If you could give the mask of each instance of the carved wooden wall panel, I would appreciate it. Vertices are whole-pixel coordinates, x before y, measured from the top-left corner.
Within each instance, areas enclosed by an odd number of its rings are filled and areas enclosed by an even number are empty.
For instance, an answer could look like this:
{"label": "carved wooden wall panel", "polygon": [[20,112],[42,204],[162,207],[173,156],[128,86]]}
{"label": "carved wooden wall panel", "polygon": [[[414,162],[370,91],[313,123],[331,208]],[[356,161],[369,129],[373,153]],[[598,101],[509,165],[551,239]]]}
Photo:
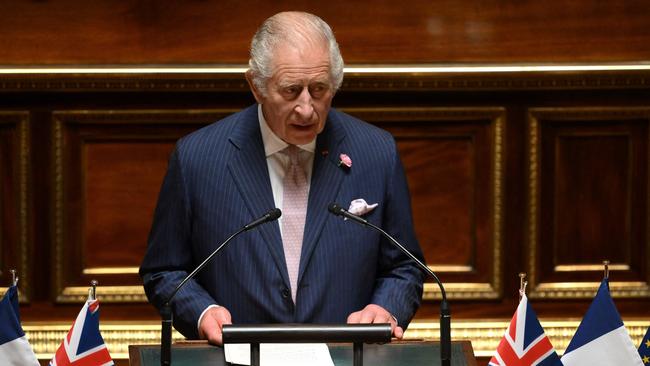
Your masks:
{"label": "carved wooden wall panel", "polygon": [[[415,228],[428,265],[444,279],[449,298],[461,299],[497,299],[501,292],[501,278],[503,155],[505,112],[504,108],[466,107],[462,108],[407,108],[345,109],[350,113],[389,131],[395,137],[405,169],[411,192]],[[440,294],[437,285],[428,283],[425,287],[425,299],[439,298]]]}
{"label": "carved wooden wall panel", "polygon": [[54,127],[53,138],[54,142],[53,163],[54,169],[55,253],[53,266],[56,297],[58,302],[78,302],[86,296],[89,281],[96,278],[102,286],[102,301],[147,302],[137,272],[145,251],[147,238],[159,189],[167,166],[167,160],[176,140],[191,131],[231,113],[229,110],[166,110],[114,111],[99,110],[95,111],[57,111],[53,113]]}
{"label": "carved wooden wall panel", "polygon": [[29,192],[29,112],[10,112],[0,111],[0,292],[4,292],[7,285],[11,283],[12,276],[8,270],[16,269],[19,282],[20,300],[24,302],[29,300],[29,290],[32,279],[31,258],[32,249],[31,240],[31,212]]}
{"label": "carved wooden wall panel", "polygon": [[[334,105],[394,134],[411,189],[415,224],[427,261],[445,283],[452,302],[454,339],[471,339],[479,356],[492,354],[517,303],[518,272],[528,272],[535,309],[556,347],[565,347],[602,276],[601,259],[612,260],[612,287],[617,307],[636,342],[649,324],[647,314],[648,282],[648,154],[650,75],[643,64],[624,70],[509,72],[506,68],[464,72],[435,69],[350,71]],[[0,214],[2,285],[8,283],[6,260],[15,257],[26,258],[20,288],[30,295],[20,311],[35,346],[46,359],[78,311],[90,280],[98,278],[104,328],[111,346],[121,358],[128,343],[154,343],[158,341],[159,315],[144,299],[136,269],[141,260],[160,183],[175,139],[253,102],[240,70],[211,68],[204,73],[193,67],[169,72],[157,68],[103,72],[99,70],[2,74],[0,68],[0,111],[0,126]],[[431,283],[425,284],[425,300],[405,336],[409,339],[437,337],[438,289]],[[6,238],[21,237],[23,231],[27,240],[13,245]],[[9,216],[26,224],[16,226],[6,221]]]}
{"label": "carved wooden wall panel", "polygon": [[650,125],[650,107],[588,108],[532,108],[529,113],[530,227],[529,260],[532,285],[531,297],[571,298],[592,297],[595,283],[602,278],[603,260],[609,260],[611,269],[617,271],[612,276],[611,288],[615,297],[650,297],[647,253],[650,246],[648,220],[648,194],[650,183],[648,177]]}

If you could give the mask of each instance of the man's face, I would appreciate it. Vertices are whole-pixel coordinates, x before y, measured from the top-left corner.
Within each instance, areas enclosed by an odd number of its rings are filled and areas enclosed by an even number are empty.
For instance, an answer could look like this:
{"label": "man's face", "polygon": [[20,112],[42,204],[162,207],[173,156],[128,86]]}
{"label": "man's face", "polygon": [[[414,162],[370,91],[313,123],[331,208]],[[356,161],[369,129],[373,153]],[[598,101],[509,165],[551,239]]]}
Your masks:
{"label": "man's face", "polygon": [[323,130],[334,94],[330,74],[329,52],[327,46],[306,46],[299,49],[289,45],[282,45],[276,48],[273,67],[274,73],[267,83],[267,95],[265,96],[253,89],[257,101],[262,104],[262,111],[269,126],[276,135],[289,144],[300,145],[310,142]]}

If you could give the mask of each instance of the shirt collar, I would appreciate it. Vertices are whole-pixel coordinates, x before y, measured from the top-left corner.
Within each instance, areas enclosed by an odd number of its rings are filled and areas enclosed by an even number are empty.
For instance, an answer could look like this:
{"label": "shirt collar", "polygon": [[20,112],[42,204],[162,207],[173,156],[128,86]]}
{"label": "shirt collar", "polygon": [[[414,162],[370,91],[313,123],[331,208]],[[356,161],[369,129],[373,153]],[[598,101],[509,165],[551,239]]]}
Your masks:
{"label": "shirt collar", "polygon": [[[270,128],[262,112],[262,105],[258,103],[258,118],[265,151],[265,156],[268,157],[276,153],[285,149],[289,145],[275,134]],[[315,150],[316,142],[315,138],[310,142],[303,145],[297,145],[301,149],[307,151],[313,154]]]}

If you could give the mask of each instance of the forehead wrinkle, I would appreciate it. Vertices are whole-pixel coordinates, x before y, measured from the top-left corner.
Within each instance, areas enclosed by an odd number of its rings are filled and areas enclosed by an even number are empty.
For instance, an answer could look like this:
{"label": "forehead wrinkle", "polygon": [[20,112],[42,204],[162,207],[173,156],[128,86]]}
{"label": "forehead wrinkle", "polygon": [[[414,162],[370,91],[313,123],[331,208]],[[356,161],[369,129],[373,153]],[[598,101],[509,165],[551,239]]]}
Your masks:
{"label": "forehead wrinkle", "polygon": [[289,84],[301,81],[325,81],[329,82],[329,64],[313,67],[288,67],[284,68],[280,66],[276,69],[275,76],[279,84]]}

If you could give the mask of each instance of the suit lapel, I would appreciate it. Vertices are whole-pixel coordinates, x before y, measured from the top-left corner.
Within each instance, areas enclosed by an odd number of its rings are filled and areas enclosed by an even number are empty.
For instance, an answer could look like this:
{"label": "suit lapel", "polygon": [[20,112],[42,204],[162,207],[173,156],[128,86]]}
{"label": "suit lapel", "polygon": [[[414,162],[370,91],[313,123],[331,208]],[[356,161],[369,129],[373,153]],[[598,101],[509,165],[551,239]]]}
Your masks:
{"label": "suit lapel", "polygon": [[[243,199],[253,218],[259,217],[275,207],[266,160],[263,143],[261,136],[257,114],[257,105],[244,111],[229,140],[235,147],[237,151],[227,166]],[[282,243],[278,224],[276,223],[262,225],[257,228],[263,237],[285,283],[289,284]]]}
{"label": "suit lapel", "polygon": [[318,135],[314,159],[304,234],[301,256],[298,283],[299,283],[310,260],[326,221],[330,215],[327,208],[329,203],[335,200],[343,180],[347,173],[338,164],[338,156],[345,133],[340,121],[331,111],[325,129]]}

